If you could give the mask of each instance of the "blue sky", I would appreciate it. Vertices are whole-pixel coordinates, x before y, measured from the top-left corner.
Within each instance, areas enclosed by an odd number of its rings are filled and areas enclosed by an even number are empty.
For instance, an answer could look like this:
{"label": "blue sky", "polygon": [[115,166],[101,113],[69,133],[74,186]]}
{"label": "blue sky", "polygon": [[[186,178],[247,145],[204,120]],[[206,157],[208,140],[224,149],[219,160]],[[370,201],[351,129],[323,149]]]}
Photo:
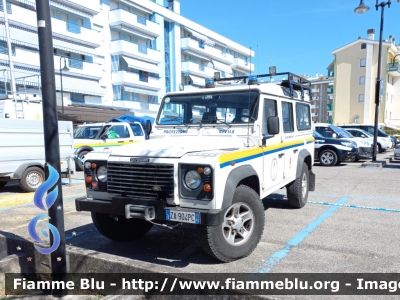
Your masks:
{"label": "blue sky", "polygon": [[[246,47],[251,47],[256,52],[252,62],[256,63],[255,74],[268,73],[268,68],[271,64],[276,66],[278,72],[285,72],[289,71],[298,74],[306,74],[313,77],[317,73],[327,74],[326,68],[333,60],[332,51],[355,40],[360,36],[366,38],[368,28],[375,28],[375,39],[379,40],[380,11],[375,10],[375,0],[363,0],[371,8],[367,13],[360,15],[354,13],[354,8],[360,4],[359,0],[231,0],[181,0],[181,15],[198,23]],[[400,9],[400,3],[394,0],[390,8],[385,7],[385,15],[383,39],[387,39],[391,35],[396,38],[396,44],[400,44],[400,27],[399,23]]]}

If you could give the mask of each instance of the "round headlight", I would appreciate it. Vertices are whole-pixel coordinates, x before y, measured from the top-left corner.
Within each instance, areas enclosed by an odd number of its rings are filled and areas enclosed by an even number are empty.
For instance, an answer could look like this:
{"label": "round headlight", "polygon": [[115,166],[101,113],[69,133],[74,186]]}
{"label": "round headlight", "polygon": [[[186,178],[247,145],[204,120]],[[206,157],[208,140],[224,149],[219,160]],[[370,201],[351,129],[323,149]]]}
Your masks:
{"label": "round headlight", "polygon": [[100,166],[97,170],[97,176],[98,180],[102,182],[106,182],[107,180],[107,168],[104,166]]}
{"label": "round headlight", "polygon": [[211,173],[211,168],[209,167],[205,167],[204,170],[204,174],[206,175],[210,175]]}
{"label": "round headlight", "polygon": [[192,170],[187,172],[184,178],[185,183],[187,187],[193,190],[197,189],[200,186],[201,182],[201,177],[199,173],[196,171]]}
{"label": "round headlight", "polygon": [[84,167],[88,169],[92,168],[91,167],[91,163],[88,161],[87,160],[84,164]]}

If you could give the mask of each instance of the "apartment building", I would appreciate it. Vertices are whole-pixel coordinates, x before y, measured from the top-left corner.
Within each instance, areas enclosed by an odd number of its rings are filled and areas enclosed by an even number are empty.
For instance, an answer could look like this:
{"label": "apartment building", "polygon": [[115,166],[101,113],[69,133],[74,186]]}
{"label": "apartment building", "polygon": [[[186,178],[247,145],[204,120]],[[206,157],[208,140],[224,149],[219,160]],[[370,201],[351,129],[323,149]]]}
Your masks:
{"label": "apartment building", "polygon": [[[57,103],[66,107],[70,105],[93,105],[129,109],[137,115],[157,113],[159,103],[166,92],[201,88],[205,86],[205,79],[214,76],[214,72],[219,71],[223,77],[241,76],[254,70],[254,65],[250,63],[250,57],[255,55],[253,51],[180,15],[180,2],[176,0],[84,0],[50,0],[54,52],[53,57],[56,76]],[[6,40],[5,14],[0,14],[0,96],[33,100],[41,97],[37,30],[35,4],[34,0],[7,0],[6,8],[9,26],[9,34],[12,45],[12,56],[16,86],[13,94],[10,65]]]}
{"label": "apartment building", "polygon": [[[379,41],[375,40],[374,28],[367,31],[367,38],[359,38],[351,43],[334,50],[332,53],[335,57],[334,62],[334,74],[335,82],[334,87],[333,124],[358,123],[364,123],[373,124],[375,116],[375,94],[378,63],[378,57]],[[380,101],[379,122],[384,124],[394,126],[400,126],[400,71],[399,67],[400,55],[396,57],[400,52],[400,46],[395,44],[395,39],[390,36],[389,39],[383,41],[381,62],[382,85]]]}
{"label": "apartment building", "polygon": [[333,91],[334,80],[333,75],[334,75],[332,67],[334,66],[332,62],[328,68],[328,75],[321,75],[317,73],[315,77],[307,77],[306,79],[311,82],[311,93],[312,97],[311,106],[312,123],[318,123],[322,122],[331,123],[333,122],[332,118],[333,112],[333,100],[334,96]]}

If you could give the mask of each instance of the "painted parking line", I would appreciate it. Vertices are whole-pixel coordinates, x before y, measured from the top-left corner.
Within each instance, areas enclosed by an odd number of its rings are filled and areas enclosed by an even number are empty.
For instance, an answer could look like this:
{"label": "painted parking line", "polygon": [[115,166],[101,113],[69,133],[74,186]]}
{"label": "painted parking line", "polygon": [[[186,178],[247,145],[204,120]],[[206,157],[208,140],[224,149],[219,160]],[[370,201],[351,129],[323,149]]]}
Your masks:
{"label": "painted parking line", "polygon": [[[341,206],[333,205],[316,219],[307,225],[307,226],[288,241],[284,248],[279,250],[273,254],[267,259],[257,268],[253,271],[251,277],[253,278],[258,276],[255,274],[261,274],[268,273],[283,259],[288,255],[292,248],[297,246],[310,234],[319,226]],[[344,197],[339,200],[336,204],[343,204],[350,198]]]}
{"label": "painted parking line", "polygon": [[372,210],[389,212],[393,212],[400,213],[400,210],[398,209],[391,209],[380,207],[375,207],[363,206],[351,204],[342,204],[326,202],[314,201],[307,201],[307,203],[316,204],[328,205],[346,207],[351,208],[355,208]]}
{"label": "painted parking line", "polygon": [[[379,201],[396,202],[400,202],[400,199],[389,198],[379,197],[374,197],[356,196],[348,196],[349,198],[356,199],[364,200]],[[327,194],[323,194],[309,193],[309,196],[312,197],[327,197],[338,198],[342,197],[341,195]]]}
{"label": "painted parking line", "polygon": [[[33,195],[31,199],[27,199],[31,202],[22,205],[12,206],[4,208],[0,208],[0,212],[15,209],[31,206],[35,205],[34,204],[33,201]],[[87,194],[78,194],[74,195],[64,196],[63,199],[69,199],[79,197],[85,196]],[[15,197],[14,195],[13,197]]]}

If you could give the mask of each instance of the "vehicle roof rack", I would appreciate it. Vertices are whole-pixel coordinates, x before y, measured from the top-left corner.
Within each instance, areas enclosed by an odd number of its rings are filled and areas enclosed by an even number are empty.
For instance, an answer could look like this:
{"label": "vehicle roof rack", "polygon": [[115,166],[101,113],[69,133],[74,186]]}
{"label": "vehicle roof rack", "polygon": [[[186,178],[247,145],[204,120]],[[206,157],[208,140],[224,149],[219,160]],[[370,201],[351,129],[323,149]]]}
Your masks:
{"label": "vehicle roof rack", "polygon": [[270,74],[254,75],[244,76],[224,78],[213,78],[215,82],[228,81],[236,80],[237,81],[243,80],[243,83],[246,83],[248,79],[249,81],[256,80],[259,78],[267,77],[271,78],[277,76],[287,76],[287,79],[283,79],[278,84],[289,89],[290,96],[292,99],[294,95],[294,91],[301,91],[301,99],[304,100],[304,91],[308,91],[309,96],[312,101],[311,88],[311,82],[308,80],[298,75],[296,75],[290,72],[284,72],[280,73]]}

